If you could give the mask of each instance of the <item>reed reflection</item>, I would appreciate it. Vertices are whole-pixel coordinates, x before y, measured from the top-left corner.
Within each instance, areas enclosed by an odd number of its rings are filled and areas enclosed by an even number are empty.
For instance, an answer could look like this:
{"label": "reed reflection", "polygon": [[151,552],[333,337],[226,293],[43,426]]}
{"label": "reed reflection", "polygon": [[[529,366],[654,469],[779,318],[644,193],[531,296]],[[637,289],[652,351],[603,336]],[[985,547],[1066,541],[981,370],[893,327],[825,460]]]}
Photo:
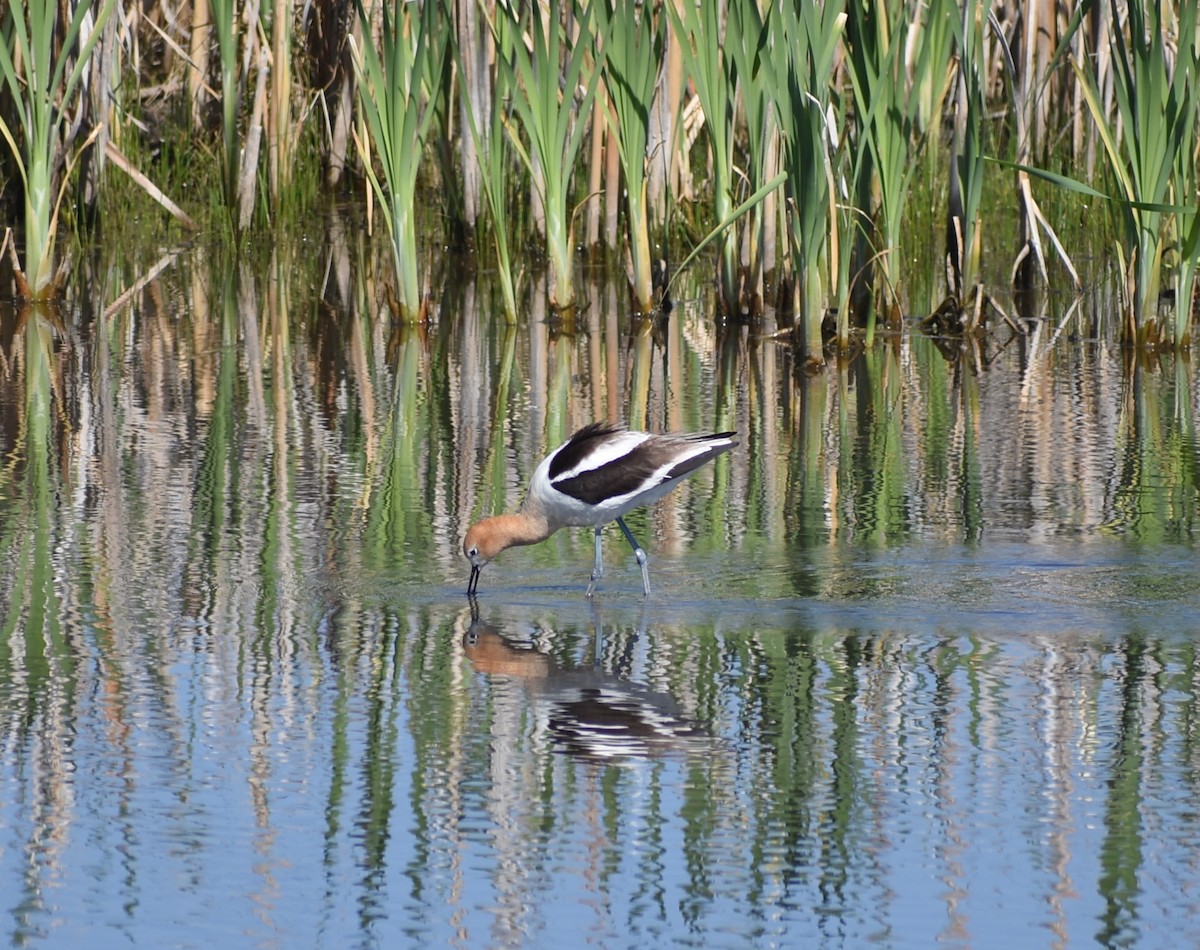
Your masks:
{"label": "reed reflection", "polygon": [[[216,908],[235,926],[294,941],[320,929],[336,945],[386,942],[385,915],[432,945],[458,927],[475,943],[514,946],[591,906],[606,946],[661,933],[725,934],[748,918],[776,922],[759,942],[794,942],[815,913],[856,937],[947,919],[946,939],[1016,917],[1067,935],[1099,929],[1106,944],[1136,942],[1139,923],[1192,913],[1178,886],[1197,864],[1195,541],[1197,509],[1197,390],[1186,360],[1157,368],[1095,343],[1036,350],[1029,361],[946,361],[927,338],[892,340],[822,378],[797,374],[789,356],[739,325],[721,336],[685,299],[666,321],[628,331],[627,294],[599,282],[574,336],[553,329],[536,309],[515,329],[496,325],[487,287],[465,282],[431,327],[397,330],[381,314],[381,293],[361,254],[331,234],[328,259],[279,245],[266,273],[191,248],[116,307],[100,291],[61,315],[0,308],[0,592],[0,862],[14,942],[71,921],[70,900],[142,942]],[[474,516],[519,503],[535,462],[584,421],[634,416],[658,431],[738,428],[746,449],[666,499],[635,529],[653,540],[669,596],[650,603],[652,629],[615,596],[601,617],[520,578],[487,618],[463,615],[460,540]],[[524,561],[534,578],[578,571],[593,552],[590,532],[563,532]],[[514,613],[504,599],[542,605]]]}
{"label": "reed reflection", "polygon": [[0,747],[5,749],[4,759],[19,758],[25,771],[39,778],[17,794],[6,776],[0,778],[0,803],[20,802],[22,809],[0,809],[0,827],[7,831],[4,847],[21,854],[22,880],[6,885],[17,937],[35,932],[53,902],[45,896],[62,873],[70,836],[79,705],[89,693],[68,620],[78,605],[59,582],[56,553],[72,526],[61,505],[61,466],[69,461],[77,423],[72,411],[74,391],[67,388],[74,348],[57,311],[50,306],[23,307],[0,317],[0,411],[0,559],[0,599],[7,602],[0,612]]}

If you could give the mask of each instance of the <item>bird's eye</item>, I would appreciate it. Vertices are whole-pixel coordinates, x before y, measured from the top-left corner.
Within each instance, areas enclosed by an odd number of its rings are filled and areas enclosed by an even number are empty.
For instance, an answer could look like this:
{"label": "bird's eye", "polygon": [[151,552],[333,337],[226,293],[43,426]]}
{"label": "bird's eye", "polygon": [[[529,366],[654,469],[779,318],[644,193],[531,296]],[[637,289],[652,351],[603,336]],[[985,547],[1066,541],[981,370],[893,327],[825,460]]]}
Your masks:
{"label": "bird's eye", "polygon": [[477,556],[478,552],[477,547],[471,547],[467,553],[469,557],[473,557]]}

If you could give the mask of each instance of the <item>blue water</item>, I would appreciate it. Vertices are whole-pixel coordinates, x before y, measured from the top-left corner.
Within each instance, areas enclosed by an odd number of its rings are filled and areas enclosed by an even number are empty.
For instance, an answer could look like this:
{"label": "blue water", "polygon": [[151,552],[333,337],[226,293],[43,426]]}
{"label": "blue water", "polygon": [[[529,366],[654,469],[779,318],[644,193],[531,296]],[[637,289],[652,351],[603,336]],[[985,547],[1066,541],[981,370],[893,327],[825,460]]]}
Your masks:
{"label": "blue water", "polygon": [[[170,291],[108,322],[73,314],[63,330],[30,322],[1,334],[0,421],[0,933],[18,946],[431,947],[1178,947],[1200,942],[1200,703],[1197,698],[1196,391],[1190,368],[1125,371],[1116,348],[1002,354],[987,369],[947,366],[926,341],[908,336],[872,364],[802,380],[782,350],[748,339],[722,350],[701,312],[680,308],[660,340],[634,338],[595,308],[577,338],[522,326],[506,381],[501,336],[486,314],[464,313],[388,348],[384,325],[363,314],[333,329],[263,307],[208,314]],[[657,428],[738,428],[743,446],[630,524],[649,551],[654,594],[643,604],[639,571],[615,528],[605,537],[607,574],[594,602],[585,597],[593,541],[584,529],[504,554],[484,570],[478,602],[468,602],[460,534],[473,517],[517,504],[537,458],[582,419],[637,413]]]}

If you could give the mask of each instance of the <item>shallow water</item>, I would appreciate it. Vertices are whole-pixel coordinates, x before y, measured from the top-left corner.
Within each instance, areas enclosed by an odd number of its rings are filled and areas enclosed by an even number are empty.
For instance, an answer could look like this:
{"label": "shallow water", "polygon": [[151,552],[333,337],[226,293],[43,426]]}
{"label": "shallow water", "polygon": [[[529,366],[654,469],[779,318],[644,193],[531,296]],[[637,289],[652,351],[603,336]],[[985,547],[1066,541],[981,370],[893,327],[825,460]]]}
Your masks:
{"label": "shallow water", "polygon": [[[982,352],[948,361],[932,342],[911,333],[811,380],[796,374],[787,352],[737,329],[723,334],[687,299],[664,326],[632,331],[617,288],[594,284],[575,335],[558,332],[537,313],[508,336],[494,323],[487,287],[453,287],[429,333],[399,332],[355,301],[374,298],[370,281],[319,255],[277,259],[261,274],[188,253],[120,309],[102,312],[130,278],[111,271],[55,318],[0,312],[0,894],[8,942],[36,946],[646,946],[1179,946],[1200,940],[1198,612],[1196,383],[1186,363],[1135,364],[1102,339],[1051,342],[1053,313],[1023,342],[998,331]],[[654,594],[643,604],[640,576],[617,530],[606,536],[606,576],[595,602],[584,597],[593,546],[586,530],[506,553],[484,571],[478,603],[467,601],[460,535],[474,517],[517,504],[536,461],[581,423],[611,416],[656,429],[737,429],[743,444],[630,525],[649,550]]]}

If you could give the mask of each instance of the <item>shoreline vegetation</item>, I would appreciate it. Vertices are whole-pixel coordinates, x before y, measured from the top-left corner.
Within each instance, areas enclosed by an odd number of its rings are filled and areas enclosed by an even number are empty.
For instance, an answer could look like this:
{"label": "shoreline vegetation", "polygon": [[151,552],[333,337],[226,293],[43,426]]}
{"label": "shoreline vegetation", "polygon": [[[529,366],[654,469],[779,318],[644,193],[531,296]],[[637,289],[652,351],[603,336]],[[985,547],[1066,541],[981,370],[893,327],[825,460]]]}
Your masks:
{"label": "shoreline vegetation", "polygon": [[[669,311],[674,277],[687,267],[710,266],[714,318],[752,322],[774,307],[783,338],[814,368],[830,352],[872,345],[878,327],[895,327],[907,313],[940,334],[977,334],[996,324],[1023,331],[984,280],[1006,254],[1013,288],[1082,287],[1071,254],[1113,261],[1126,345],[1173,350],[1191,346],[1198,249],[1200,62],[1195,5],[1154,0],[1100,0],[1071,4],[930,0],[710,3],[560,0],[554,2],[317,0],[302,4],[200,0],[174,4],[120,0],[31,0],[0,12],[0,210],[9,225],[0,246],[20,299],[54,300],[63,275],[63,229],[85,244],[103,237],[102,222],[123,214],[156,215],[175,228],[237,247],[298,222],[332,199],[359,208],[368,227],[388,235],[393,267],[385,298],[396,322],[417,323],[428,318],[430,237],[500,275],[504,320],[515,323],[520,299],[533,292],[567,322],[576,304],[575,273],[585,257],[624,269],[635,314]],[[936,268],[938,290],[919,299],[909,278],[914,265]],[[989,228],[1010,237],[1001,248]]]}

